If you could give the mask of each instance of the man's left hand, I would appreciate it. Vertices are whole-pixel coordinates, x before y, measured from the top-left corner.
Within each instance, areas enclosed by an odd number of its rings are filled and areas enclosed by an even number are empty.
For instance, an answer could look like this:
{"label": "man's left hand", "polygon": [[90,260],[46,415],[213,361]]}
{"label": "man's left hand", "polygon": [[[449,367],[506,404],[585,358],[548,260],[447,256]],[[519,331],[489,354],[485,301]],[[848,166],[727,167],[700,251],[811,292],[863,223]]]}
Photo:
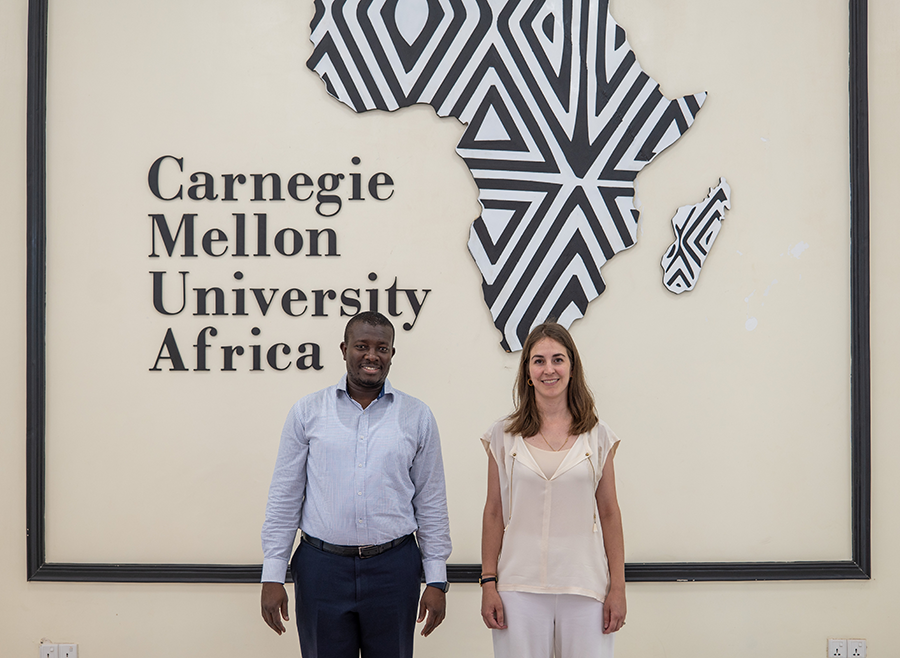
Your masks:
{"label": "man's left hand", "polygon": [[444,620],[446,608],[446,597],[445,593],[436,587],[426,586],[421,597],[419,607],[419,612],[417,623],[425,622],[421,632],[422,636],[427,637]]}

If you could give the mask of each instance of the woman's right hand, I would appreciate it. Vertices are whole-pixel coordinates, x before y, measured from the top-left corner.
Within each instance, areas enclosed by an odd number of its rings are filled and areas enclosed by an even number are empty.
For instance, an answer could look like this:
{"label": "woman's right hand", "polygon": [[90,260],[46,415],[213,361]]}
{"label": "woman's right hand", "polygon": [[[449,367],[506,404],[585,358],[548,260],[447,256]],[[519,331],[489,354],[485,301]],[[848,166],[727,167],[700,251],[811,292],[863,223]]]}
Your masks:
{"label": "woman's right hand", "polygon": [[507,628],[505,621],[502,601],[496,587],[496,583],[485,583],[482,588],[482,605],[481,612],[484,623],[488,628],[501,630]]}

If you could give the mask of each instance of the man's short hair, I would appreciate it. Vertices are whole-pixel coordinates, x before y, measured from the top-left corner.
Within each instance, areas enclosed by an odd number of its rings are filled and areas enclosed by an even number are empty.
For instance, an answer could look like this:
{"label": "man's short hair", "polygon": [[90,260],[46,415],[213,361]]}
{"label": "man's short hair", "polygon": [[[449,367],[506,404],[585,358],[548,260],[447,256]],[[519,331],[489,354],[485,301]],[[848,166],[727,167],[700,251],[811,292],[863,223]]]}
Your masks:
{"label": "man's short hair", "polygon": [[365,311],[353,316],[347,323],[345,327],[343,339],[345,345],[348,341],[350,329],[357,324],[363,323],[372,326],[376,326],[388,327],[391,331],[391,344],[393,344],[395,333],[394,327],[388,318],[380,313],[373,311]]}

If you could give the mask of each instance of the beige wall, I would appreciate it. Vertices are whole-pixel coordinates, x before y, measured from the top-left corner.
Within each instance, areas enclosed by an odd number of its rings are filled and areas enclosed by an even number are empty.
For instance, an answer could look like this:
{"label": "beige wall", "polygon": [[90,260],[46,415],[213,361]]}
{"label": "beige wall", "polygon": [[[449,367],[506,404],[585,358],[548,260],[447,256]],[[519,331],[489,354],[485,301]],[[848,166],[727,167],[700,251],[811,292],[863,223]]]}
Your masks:
{"label": "beige wall", "polygon": [[[896,74],[900,56],[895,35],[900,27],[900,8],[884,0],[870,2],[870,57],[872,242],[873,579],[869,582],[799,583],[633,584],[629,590],[629,625],[617,639],[620,656],[660,657],[729,656],[823,656],[826,637],[866,637],[871,657],[895,655],[898,643],[893,637],[895,593],[900,587],[900,571],[895,560],[900,539],[894,504],[900,497],[900,485],[894,474],[900,454],[894,435],[900,430],[900,412],[892,399],[900,358],[893,341],[900,316],[895,291],[899,273],[893,251],[900,247],[900,231],[892,220],[900,131],[890,126],[900,97]],[[278,639],[259,620],[257,585],[123,585],[32,583],[25,582],[25,168],[25,55],[26,3],[16,0],[0,3],[0,145],[0,195],[3,205],[0,251],[0,338],[0,541],[0,656],[34,657],[41,638],[79,643],[83,658],[121,656],[214,656],[297,655],[295,633]],[[489,635],[479,622],[477,586],[456,585],[449,596],[450,618],[434,637],[419,643],[419,656],[490,655]],[[477,536],[478,487],[465,494],[459,486],[451,499],[459,561],[470,561]],[[451,451],[447,470],[467,469],[467,456]],[[674,88],[663,87],[669,94],[690,92],[689,82],[669,79]],[[65,557],[65,536],[57,533],[50,548]],[[410,340],[410,351],[422,349],[428,327]],[[644,67],[663,78],[662,63],[642,60]],[[441,391],[432,384],[419,394],[430,402]],[[640,58],[640,34],[632,29],[628,34]],[[452,410],[442,402],[435,402],[436,414],[448,416]],[[211,546],[211,553],[228,557],[228,547]],[[615,16],[628,28],[629,24],[625,6]],[[639,490],[635,473],[627,487]],[[811,514],[824,512],[812,500]],[[808,3],[790,6],[812,10]],[[724,457],[736,459],[736,448]]]}

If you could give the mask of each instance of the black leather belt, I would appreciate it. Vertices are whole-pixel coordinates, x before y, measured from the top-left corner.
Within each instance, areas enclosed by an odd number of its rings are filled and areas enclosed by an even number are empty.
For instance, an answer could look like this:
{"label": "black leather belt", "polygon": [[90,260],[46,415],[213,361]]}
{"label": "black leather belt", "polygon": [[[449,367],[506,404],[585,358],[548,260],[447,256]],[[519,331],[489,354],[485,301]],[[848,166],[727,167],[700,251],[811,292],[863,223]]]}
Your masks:
{"label": "black leather belt", "polygon": [[309,536],[305,532],[301,532],[301,539],[312,546],[329,553],[347,557],[355,557],[366,558],[376,556],[385,552],[407,541],[413,535],[407,535],[383,544],[362,546],[354,546],[334,545],[317,538]]}

